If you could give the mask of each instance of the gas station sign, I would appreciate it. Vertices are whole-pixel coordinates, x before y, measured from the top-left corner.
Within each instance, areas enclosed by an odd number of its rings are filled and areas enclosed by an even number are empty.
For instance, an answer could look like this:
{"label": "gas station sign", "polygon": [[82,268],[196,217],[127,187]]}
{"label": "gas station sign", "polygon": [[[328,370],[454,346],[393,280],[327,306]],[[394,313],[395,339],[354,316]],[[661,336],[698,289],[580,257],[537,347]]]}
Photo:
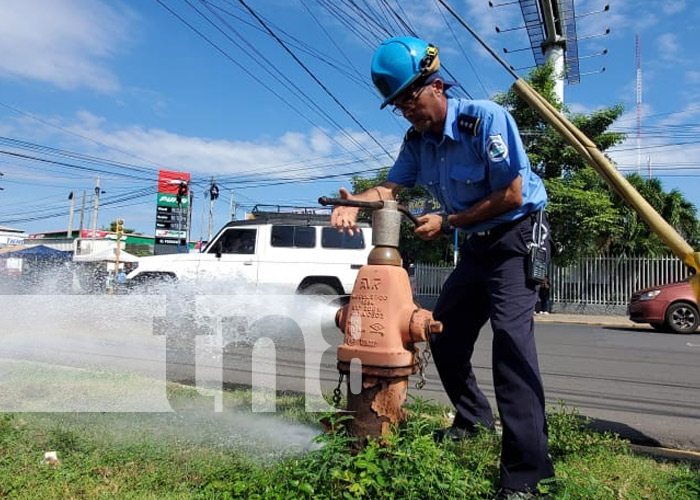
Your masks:
{"label": "gas station sign", "polygon": [[154,249],[155,255],[183,252],[188,252],[187,240],[190,203],[190,195],[189,191],[190,173],[161,170],[159,172],[156,211],[155,234],[156,238]]}

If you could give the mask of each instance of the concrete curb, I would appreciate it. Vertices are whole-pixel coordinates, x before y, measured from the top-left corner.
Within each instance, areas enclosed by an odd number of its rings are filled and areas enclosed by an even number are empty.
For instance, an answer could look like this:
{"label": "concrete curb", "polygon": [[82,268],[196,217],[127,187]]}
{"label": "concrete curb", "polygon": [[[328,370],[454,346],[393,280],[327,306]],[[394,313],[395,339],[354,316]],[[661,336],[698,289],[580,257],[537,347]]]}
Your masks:
{"label": "concrete curb", "polygon": [[587,325],[596,326],[604,326],[622,328],[630,328],[644,330],[649,330],[650,326],[646,324],[638,324],[626,319],[612,316],[611,317],[591,316],[580,315],[558,314],[557,313],[546,315],[536,315],[533,320],[537,323],[566,323]]}
{"label": "concrete curb", "polygon": [[669,448],[645,446],[641,445],[630,444],[630,449],[635,453],[650,455],[658,458],[662,458],[677,461],[686,461],[700,463],[700,452],[695,451],[674,449]]}

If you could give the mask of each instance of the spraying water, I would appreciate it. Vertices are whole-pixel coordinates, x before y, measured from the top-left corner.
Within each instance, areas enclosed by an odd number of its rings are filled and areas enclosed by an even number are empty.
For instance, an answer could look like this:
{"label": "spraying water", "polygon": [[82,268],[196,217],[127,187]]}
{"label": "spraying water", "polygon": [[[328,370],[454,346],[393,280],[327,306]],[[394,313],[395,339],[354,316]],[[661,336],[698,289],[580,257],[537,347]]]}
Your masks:
{"label": "spraying water", "polygon": [[[263,293],[244,286],[218,282],[177,285],[169,284],[146,295],[82,295],[70,293],[64,273],[43,273],[40,279],[0,295],[0,411],[67,412],[120,412],[112,418],[131,428],[129,435],[139,435],[138,426],[143,424],[164,439],[191,439],[201,442],[254,450],[267,455],[312,449],[317,428],[287,422],[276,416],[275,383],[283,379],[291,389],[306,392],[306,408],[318,411],[331,409],[321,397],[321,385],[337,380],[332,342],[339,340],[331,323],[336,307],[318,299],[296,295]],[[230,386],[254,386],[248,401],[233,402],[224,388]],[[123,414],[141,412],[155,415],[124,418]],[[181,390],[173,382],[185,382],[194,388]],[[113,422],[107,427],[115,431],[121,427]]]}

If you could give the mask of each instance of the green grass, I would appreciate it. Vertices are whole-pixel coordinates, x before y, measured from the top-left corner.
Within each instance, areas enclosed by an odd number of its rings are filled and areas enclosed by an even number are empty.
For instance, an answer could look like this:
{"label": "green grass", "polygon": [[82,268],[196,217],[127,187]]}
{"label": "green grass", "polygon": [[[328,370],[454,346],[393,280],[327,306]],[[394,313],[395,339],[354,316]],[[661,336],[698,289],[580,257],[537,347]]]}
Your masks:
{"label": "green grass", "polygon": [[[348,453],[349,438],[340,433],[325,435],[317,423],[320,415],[305,413],[303,397],[292,395],[278,396],[275,417],[250,413],[250,391],[237,391],[224,394],[224,414],[200,410],[211,407],[211,401],[194,389],[171,385],[169,397],[179,409],[174,413],[0,413],[0,498],[37,499],[234,499],[486,499],[493,495],[497,485],[499,437],[486,431],[466,442],[437,445],[430,438],[433,430],[446,425],[446,408],[416,400],[411,401],[407,423],[381,443],[372,443],[356,455]],[[633,454],[626,442],[614,436],[588,430],[577,413],[562,407],[551,410],[549,417],[551,450],[557,473],[556,481],[542,486],[556,499],[652,499],[695,500],[700,498],[700,471],[696,465],[664,461]],[[61,463],[56,467],[41,463],[45,451],[57,451]]]}

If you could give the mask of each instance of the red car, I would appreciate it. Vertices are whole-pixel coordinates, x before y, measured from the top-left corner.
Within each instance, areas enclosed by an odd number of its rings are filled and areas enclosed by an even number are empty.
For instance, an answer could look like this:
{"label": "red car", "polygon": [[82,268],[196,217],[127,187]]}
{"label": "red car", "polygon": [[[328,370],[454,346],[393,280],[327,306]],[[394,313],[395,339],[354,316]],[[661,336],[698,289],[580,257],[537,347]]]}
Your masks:
{"label": "red car", "polygon": [[660,331],[669,331],[677,333],[691,333],[696,331],[700,322],[700,316],[697,303],[690,282],[684,281],[659,286],[638,291],[633,294],[628,308],[628,312],[632,321],[639,323],[650,323],[653,328]]}

